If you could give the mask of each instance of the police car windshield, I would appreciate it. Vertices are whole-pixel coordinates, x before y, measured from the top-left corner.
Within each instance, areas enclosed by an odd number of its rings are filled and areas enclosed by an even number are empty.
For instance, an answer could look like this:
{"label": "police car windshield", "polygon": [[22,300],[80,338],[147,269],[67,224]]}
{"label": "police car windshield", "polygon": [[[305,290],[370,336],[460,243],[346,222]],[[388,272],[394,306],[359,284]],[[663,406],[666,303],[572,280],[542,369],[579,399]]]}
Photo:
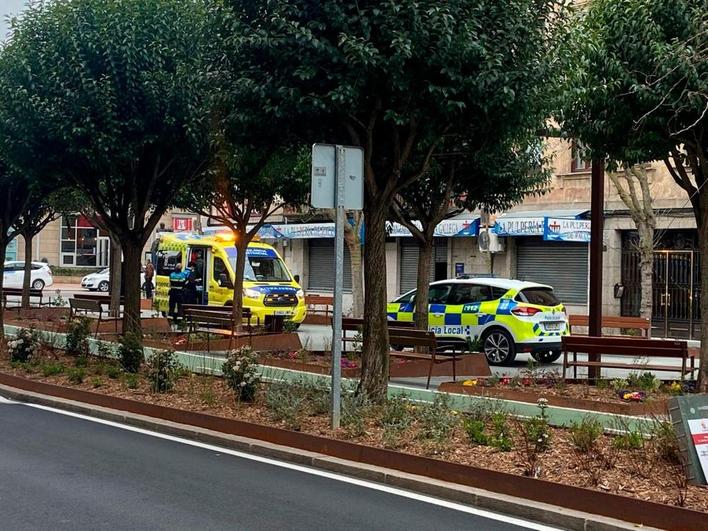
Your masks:
{"label": "police car windshield", "polygon": [[[245,265],[244,279],[248,281],[259,282],[291,282],[290,276],[282,261],[278,258],[273,257],[249,256]],[[229,260],[234,271],[236,270],[236,257],[230,257]]]}
{"label": "police car windshield", "polygon": [[536,288],[527,288],[520,291],[516,298],[518,301],[536,305],[547,306],[556,306],[560,304],[560,302],[554,294],[552,289],[548,288],[534,287]]}

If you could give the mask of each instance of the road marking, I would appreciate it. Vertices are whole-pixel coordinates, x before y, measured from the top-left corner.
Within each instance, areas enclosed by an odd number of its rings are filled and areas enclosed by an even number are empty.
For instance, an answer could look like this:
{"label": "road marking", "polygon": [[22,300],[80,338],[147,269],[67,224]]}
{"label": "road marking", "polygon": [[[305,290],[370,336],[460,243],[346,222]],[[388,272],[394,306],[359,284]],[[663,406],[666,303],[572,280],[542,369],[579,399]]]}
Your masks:
{"label": "road marking", "polygon": [[4,397],[0,396],[0,404],[18,404],[18,402],[13,401]]}
{"label": "road marking", "polygon": [[148,430],[115,422],[37,404],[24,403],[26,406],[105,425],[211,451],[217,454],[224,454],[325,478],[378,491],[453,510],[537,531],[556,531],[560,529],[549,526],[475,508],[465,505],[372,482],[274,459],[250,454],[226,448]]}

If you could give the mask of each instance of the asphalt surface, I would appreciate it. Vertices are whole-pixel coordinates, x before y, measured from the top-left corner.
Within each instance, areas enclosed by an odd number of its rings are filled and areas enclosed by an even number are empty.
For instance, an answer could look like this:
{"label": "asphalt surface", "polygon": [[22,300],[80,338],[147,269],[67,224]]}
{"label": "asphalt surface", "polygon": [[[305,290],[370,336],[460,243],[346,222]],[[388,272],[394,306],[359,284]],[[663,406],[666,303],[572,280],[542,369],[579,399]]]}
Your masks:
{"label": "asphalt surface", "polygon": [[481,516],[332,479],[134,432],[20,404],[12,404],[0,398],[0,528],[10,530],[143,529],[188,530],[247,529],[368,529],[405,530],[458,529],[507,530],[524,528]]}

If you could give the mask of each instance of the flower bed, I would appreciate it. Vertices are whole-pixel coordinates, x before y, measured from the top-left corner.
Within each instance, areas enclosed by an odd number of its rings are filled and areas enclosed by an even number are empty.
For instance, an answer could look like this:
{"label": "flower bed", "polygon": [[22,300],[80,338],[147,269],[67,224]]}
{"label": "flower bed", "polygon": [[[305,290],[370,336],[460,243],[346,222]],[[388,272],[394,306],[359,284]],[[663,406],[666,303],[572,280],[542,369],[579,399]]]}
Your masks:
{"label": "flower bed", "polygon": [[385,405],[372,406],[345,395],[343,414],[343,428],[333,434],[329,431],[327,414],[328,394],[326,388],[316,385],[269,384],[260,387],[253,402],[237,402],[223,379],[182,372],[168,393],[155,393],[146,371],[136,375],[123,373],[113,361],[89,357],[86,367],[76,367],[77,358],[45,348],[27,364],[11,364],[6,352],[0,356],[0,371],[34,380],[160,405],[346,440],[377,448],[388,448],[407,453],[514,474],[537,477],[545,480],[669,504],[681,504],[700,511],[708,511],[708,489],[684,485],[674,450],[674,442],[664,424],[658,424],[654,439],[646,440],[639,434],[631,432],[619,438],[598,433],[596,426],[577,426],[572,430],[552,428],[546,425],[540,407],[538,416],[527,422],[511,418],[501,410],[481,410],[463,415],[451,409],[444,398],[433,404],[414,404],[402,399],[389,400]]}

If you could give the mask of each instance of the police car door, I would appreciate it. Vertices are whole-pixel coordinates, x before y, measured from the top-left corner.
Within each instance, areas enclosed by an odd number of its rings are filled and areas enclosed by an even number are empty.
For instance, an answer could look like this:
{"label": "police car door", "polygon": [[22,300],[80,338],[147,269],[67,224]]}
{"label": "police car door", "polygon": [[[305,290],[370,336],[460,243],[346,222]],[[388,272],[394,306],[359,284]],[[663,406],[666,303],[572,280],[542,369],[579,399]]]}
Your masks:
{"label": "police car door", "polygon": [[428,310],[429,330],[439,336],[450,335],[447,331],[448,330],[447,319],[448,309],[447,311],[448,298],[452,289],[452,284],[446,283],[444,284],[435,284],[430,286],[428,300],[429,301]]}
{"label": "police car door", "polygon": [[449,295],[448,314],[446,317],[452,329],[453,323],[458,328],[454,330],[454,335],[463,338],[468,337],[472,339],[479,336],[482,327],[486,320],[486,315],[481,307],[482,303],[491,300],[491,291],[489,286],[479,284],[465,283],[460,283],[455,285],[453,292]]}

